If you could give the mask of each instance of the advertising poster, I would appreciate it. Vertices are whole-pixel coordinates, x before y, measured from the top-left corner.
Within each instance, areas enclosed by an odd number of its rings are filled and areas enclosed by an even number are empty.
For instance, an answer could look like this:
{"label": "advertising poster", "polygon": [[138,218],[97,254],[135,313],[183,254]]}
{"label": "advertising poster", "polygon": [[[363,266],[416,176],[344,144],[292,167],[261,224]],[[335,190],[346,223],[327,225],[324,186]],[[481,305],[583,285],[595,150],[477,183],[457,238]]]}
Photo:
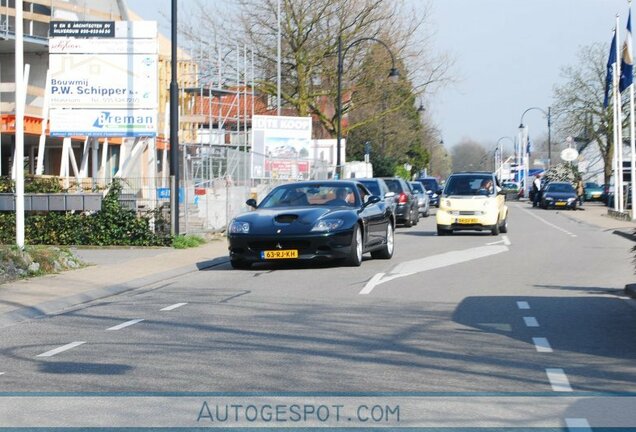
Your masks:
{"label": "advertising poster", "polygon": [[309,163],[311,156],[312,141],[311,137],[312,129],[312,122],[311,117],[288,117],[266,116],[253,116],[253,140],[252,175],[256,178],[295,179],[308,179],[310,174]]}

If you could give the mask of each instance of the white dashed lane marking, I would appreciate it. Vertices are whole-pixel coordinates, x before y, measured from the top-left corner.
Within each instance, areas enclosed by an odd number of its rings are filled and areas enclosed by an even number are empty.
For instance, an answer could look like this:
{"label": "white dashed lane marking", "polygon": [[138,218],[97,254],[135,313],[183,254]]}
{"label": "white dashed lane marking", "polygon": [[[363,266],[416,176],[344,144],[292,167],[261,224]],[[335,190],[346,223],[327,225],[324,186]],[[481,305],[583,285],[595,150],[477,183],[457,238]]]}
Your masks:
{"label": "white dashed lane marking", "polygon": [[523,317],[524,322],[527,327],[539,327],[539,324],[536,318],[534,317]]}
{"label": "white dashed lane marking", "polygon": [[547,338],[539,337],[536,337],[532,338],[534,344],[537,351],[538,352],[553,352],[553,351],[551,347]]}
{"label": "white dashed lane marking", "polygon": [[537,219],[543,223],[557,230],[570,236],[571,237],[577,237],[577,235],[570,232],[552,223],[528,210],[520,206],[516,206],[520,209],[531,216]]}
{"label": "white dashed lane marking", "polygon": [[169,306],[165,307],[159,310],[162,311],[170,311],[178,308],[187,304],[188,303],[179,303]]}
{"label": "white dashed lane marking", "polygon": [[553,391],[558,392],[571,392],[572,390],[568,379],[563,369],[559,368],[547,368],[546,371],[547,376],[550,383]]}
{"label": "white dashed lane marking", "polygon": [[45,352],[41,354],[37,355],[37,357],[50,357],[65,351],[72,349],[85,343],[87,343],[84,341],[77,341],[62,346],[49,351]]}
{"label": "white dashed lane marking", "polygon": [[144,319],[134,319],[136,320],[131,320],[115,326],[105,329],[108,331],[114,331],[122,329],[131,326],[140,322],[144,321]]}
{"label": "white dashed lane marking", "polygon": [[524,301],[517,301],[517,305],[518,309],[526,310],[531,308],[528,302]]}

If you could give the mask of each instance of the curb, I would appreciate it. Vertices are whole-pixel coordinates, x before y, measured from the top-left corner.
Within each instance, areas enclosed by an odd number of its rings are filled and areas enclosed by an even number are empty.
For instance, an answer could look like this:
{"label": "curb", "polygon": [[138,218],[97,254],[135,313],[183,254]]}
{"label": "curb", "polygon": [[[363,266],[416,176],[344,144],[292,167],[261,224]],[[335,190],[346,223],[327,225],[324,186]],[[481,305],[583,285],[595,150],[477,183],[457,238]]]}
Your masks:
{"label": "curb", "polygon": [[45,302],[31,306],[22,307],[0,315],[0,328],[10,326],[24,321],[43,318],[59,314],[67,309],[78,306],[100,299],[109,297],[129,291],[144,288],[162,281],[169,285],[171,279],[191,273],[208,269],[229,262],[229,257],[223,256],[199,262],[194,264],[170,270],[118,284],[94,289],[69,296]]}
{"label": "curb", "polygon": [[627,284],[624,289],[624,290],[626,294],[627,295],[633,298],[636,298],[636,284]]}

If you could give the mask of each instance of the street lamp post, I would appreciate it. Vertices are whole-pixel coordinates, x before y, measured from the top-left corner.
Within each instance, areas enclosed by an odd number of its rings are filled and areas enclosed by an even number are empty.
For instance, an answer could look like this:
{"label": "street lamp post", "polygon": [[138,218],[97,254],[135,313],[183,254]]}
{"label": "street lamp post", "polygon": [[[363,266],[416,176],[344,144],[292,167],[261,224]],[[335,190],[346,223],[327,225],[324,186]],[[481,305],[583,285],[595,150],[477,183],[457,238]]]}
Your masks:
{"label": "street lamp post", "polygon": [[177,0],[171,0],[171,71],[170,94],[170,177],[171,182],[170,186],[171,198],[171,230],[173,235],[179,235],[179,150],[178,148],[179,144],[178,135],[179,127],[178,100],[177,61]]}
{"label": "street lamp post", "polygon": [[521,137],[520,142],[520,153],[524,155],[524,174],[525,178],[524,183],[525,187],[524,188],[525,196],[528,196],[529,188],[529,183],[527,178],[529,174],[529,158],[527,158],[527,136],[525,132],[525,126],[523,122],[523,119],[526,113],[532,110],[537,110],[543,113],[547,120],[548,132],[548,160],[547,167],[550,168],[551,164],[551,107],[548,107],[547,113],[544,109],[538,107],[531,107],[524,111],[521,117],[519,128]]}
{"label": "street lamp post", "polygon": [[343,59],[349,49],[358,44],[365,41],[374,41],[384,46],[389,53],[391,58],[392,64],[388,77],[393,80],[397,79],[399,77],[399,73],[395,66],[395,61],[394,56],[387,44],[380,40],[372,37],[365,37],[354,40],[347,46],[343,50],[342,43],[342,36],[338,35],[338,44],[337,55],[338,59],[337,70],[337,138],[336,148],[337,150],[336,161],[336,173],[338,178],[340,178],[342,173],[341,152],[341,148],[342,132],[341,128],[342,118],[342,102],[341,97],[342,89]]}

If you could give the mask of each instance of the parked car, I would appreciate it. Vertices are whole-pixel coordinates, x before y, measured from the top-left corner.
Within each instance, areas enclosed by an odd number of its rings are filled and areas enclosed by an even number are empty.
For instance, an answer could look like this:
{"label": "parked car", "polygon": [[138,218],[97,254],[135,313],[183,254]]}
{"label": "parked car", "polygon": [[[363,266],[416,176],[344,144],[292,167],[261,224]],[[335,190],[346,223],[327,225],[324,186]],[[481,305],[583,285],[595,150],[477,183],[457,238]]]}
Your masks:
{"label": "parked car", "polygon": [[519,183],[510,181],[503,181],[501,185],[502,189],[507,192],[518,192],[520,188]]}
{"label": "parked car", "polygon": [[440,207],[436,214],[437,232],[440,236],[461,230],[490,230],[493,236],[508,231],[507,219],[508,213],[504,195],[497,190],[495,174],[488,172],[461,172],[452,174],[447,181],[440,200]]}
{"label": "parked car", "polygon": [[397,204],[395,197],[396,194],[390,190],[385,181],[381,178],[357,178],[355,180],[363,184],[372,193],[370,194],[376,195],[384,199],[388,208],[389,206],[395,215]]}
{"label": "parked car", "polygon": [[576,210],[577,194],[572,184],[568,182],[549,182],[543,189],[541,193],[541,199],[540,204],[543,209],[554,208],[567,208],[572,210]]}
{"label": "parked car", "polygon": [[430,200],[429,196],[426,191],[426,190],[421,183],[416,181],[411,181],[413,182],[409,182],[410,185],[417,197],[418,205],[418,210],[421,216],[425,217],[429,217],[430,205]]}
{"label": "parked car", "polygon": [[341,259],[351,266],[360,266],[363,253],[370,252],[373,258],[391,259],[394,249],[394,216],[382,198],[371,194],[367,188],[357,181],[311,181],[285,184],[275,188],[257,205],[256,200],[250,199],[246,203],[253,211],[239,215],[232,219],[228,227],[229,256],[232,267],[244,270],[257,262],[303,260],[328,260]]}
{"label": "parked car", "polygon": [[604,188],[596,183],[592,182],[585,182],[584,185],[584,197],[585,201],[602,201],[604,190]]}
{"label": "parked car", "polygon": [[397,224],[402,224],[406,227],[410,227],[417,224],[419,220],[419,214],[417,200],[408,182],[400,178],[395,177],[393,178],[383,178],[383,179],[391,191],[395,193],[396,208],[395,212]]}
{"label": "parked car", "polygon": [[435,206],[439,208],[440,204],[439,203],[439,197],[442,192],[441,188],[436,178],[432,177],[423,177],[415,180],[422,184],[426,190],[429,197],[430,205]]}

